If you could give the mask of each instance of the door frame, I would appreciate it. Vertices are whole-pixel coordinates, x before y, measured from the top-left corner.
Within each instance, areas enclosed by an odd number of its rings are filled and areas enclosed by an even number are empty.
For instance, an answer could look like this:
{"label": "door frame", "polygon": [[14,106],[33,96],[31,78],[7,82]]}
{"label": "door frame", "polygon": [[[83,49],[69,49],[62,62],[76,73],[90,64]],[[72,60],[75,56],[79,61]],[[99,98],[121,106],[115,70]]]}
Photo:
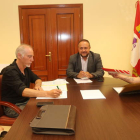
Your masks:
{"label": "door frame", "polygon": [[[45,10],[49,9],[53,11],[55,11],[56,8],[57,10],[61,14],[60,10],[61,12],[62,10],[62,14],[64,10],[65,12],[65,9],[68,9],[66,13],[66,14],[70,12],[68,11],[72,11],[69,13],[73,12],[71,13],[75,12],[74,16],[75,15],[76,15],[75,20],[73,22],[78,24],[74,26],[76,30],[77,29],[78,29],[78,39],[77,36],[76,34],[75,38],[77,38],[74,42],[74,45],[72,46],[75,46],[74,52],[77,53],[78,49],[76,49],[78,45],[79,40],[83,38],[83,4],[54,4],[52,5],[20,5],[18,6],[19,12],[19,16],[20,32],[20,42],[22,43],[26,43],[26,39],[24,38],[26,38],[25,34],[26,30],[23,28],[25,28],[24,24],[25,25],[26,18],[24,18],[24,14],[25,16],[28,12],[28,10],[34,10],[36,14],[37,9],[38,10],[42,10],[41,11],[44,9]],[[59,76],[62,77],[66,76],[66,74],[64,74],[64,71],[60,71]],[[54,76],[51,78],[57,78],[56,74],[51,74],[52,75]],[[55,69],[52,70],[55,71],[56,71],[57,67],[55,64]],[[26,24],[27,26],[29,25],[27,24]],[[53,65],[52,68],[54,68]],[[41,74],[42,76],[42,71]],[[78,22],[77,20],[78,18]],[[51,68],[50,66],[49,68]],[[50,70],[49,73],[50,74]],[[37,72],[36,74],[38,74]]]}
{"label": "door frame", "polygon": [[80,8],[80,16],[79,14],[80,18],[80,22],[81,24],[80,28],[81,32],[80,37],[82,40],[83,36],[83,5],[82,3],[80,4],[57,4],[43,5],[20,5],[18,6],[19,12],[19,18],[20,32],[20,42],[23,43],[23,32],[22,28],[23,30],[22,19],[23,19],[22,14],[22,9],[30,9],[28,8],[35,9],[50,8]]}

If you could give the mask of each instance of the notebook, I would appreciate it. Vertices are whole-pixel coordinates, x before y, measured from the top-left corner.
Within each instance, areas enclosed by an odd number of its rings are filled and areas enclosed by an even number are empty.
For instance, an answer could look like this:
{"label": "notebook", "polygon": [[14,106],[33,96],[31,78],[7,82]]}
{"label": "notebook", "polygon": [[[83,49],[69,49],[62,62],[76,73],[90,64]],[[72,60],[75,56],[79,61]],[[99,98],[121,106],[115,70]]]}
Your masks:
{"label": "notebook", "polygon": [[123,74],[130,75],[130,72],[127,70],[122,70],[112,69],[106,68],[102,68],[103,70],[108,72],[111,73],[119,73]]}

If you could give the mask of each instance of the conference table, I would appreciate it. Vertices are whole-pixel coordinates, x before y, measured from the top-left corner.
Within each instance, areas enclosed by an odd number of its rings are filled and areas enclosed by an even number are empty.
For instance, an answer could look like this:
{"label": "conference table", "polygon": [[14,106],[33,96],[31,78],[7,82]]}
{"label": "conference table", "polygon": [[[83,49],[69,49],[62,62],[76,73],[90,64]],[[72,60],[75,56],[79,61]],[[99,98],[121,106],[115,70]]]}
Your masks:
{"label": "conference table", "polygon": [[[136,94],[130,95],[119,95],[112,87],[118,87],[126,85],[127,83],[121,80],[113,78],[105,77],[103,82],[98,82],[95,78],[92,83],[87,83],[77,84],[73,79],[67,78],[66,80],[70,83],[66,85],[68,90],[66,99],[41,99],[31,98],[24,109],[19,116],[3,140],[139,140],[140,138],[140,95]],[[30,126],[30,123],[37,114],[40,108],[36,106],[36,102],[43,102],[46,101],[53,101],[55,105],[72,105],[76,106],[77,110],[76,115],[76,127],[75,134],[70,136],[62,135],[40,135],[32,133],[32,130]],[[80,90],[95,90],[99,89],[106,98],[107,99],[83,99]]]}

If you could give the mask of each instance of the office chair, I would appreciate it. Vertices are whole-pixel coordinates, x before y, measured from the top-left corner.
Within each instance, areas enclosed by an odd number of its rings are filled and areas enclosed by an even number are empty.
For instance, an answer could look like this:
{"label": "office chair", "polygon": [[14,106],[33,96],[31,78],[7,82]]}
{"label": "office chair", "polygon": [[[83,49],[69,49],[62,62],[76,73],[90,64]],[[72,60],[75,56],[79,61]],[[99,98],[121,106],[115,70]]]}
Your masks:
{"label": "office chair", "polygon": [[20,109],[15,105],[9,102],[3,101],[1,101],[1,91],[2,79],[2,75],[0,75],[0,125],[10,126],[15,122],[16,118],[12,118],[8,117],[4,114],[3,107],[1,106],[6,106],[11,108],[19,114],[21,113],[21,109]]}

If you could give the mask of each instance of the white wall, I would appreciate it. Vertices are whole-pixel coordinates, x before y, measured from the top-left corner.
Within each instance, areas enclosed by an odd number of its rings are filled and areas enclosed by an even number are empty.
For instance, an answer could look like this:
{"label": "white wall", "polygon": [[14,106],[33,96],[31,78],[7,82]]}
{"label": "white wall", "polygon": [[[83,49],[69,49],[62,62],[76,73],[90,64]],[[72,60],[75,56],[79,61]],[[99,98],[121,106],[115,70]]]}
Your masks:
{"label": "white wall", "polygon": [[[0,7],[0,18],[1,16],[0,27],[0,64],[4,64],[11,63],[15,57],[15,51],[16,47],[20,44],[19,21],[18,9],[18,5],[29,5],[52,4],[68,4],[83,3],[83,30],[84,38],[89,40],[91,43],[91,50],[101,54],[102,59],[104,67],[111,68],[130,70],[131,72],[130,58],[132,42],[133,37],[133,33],[135,14],[135,6],[136,0],[119,0],[115,1],[109,0],[103,1],[105,0],[71,0],[69,3],[64,0],[29,0],[31,1],[25,0],[7,0],[1,2]],[[109,76],[106,73],[105,76]]]}

